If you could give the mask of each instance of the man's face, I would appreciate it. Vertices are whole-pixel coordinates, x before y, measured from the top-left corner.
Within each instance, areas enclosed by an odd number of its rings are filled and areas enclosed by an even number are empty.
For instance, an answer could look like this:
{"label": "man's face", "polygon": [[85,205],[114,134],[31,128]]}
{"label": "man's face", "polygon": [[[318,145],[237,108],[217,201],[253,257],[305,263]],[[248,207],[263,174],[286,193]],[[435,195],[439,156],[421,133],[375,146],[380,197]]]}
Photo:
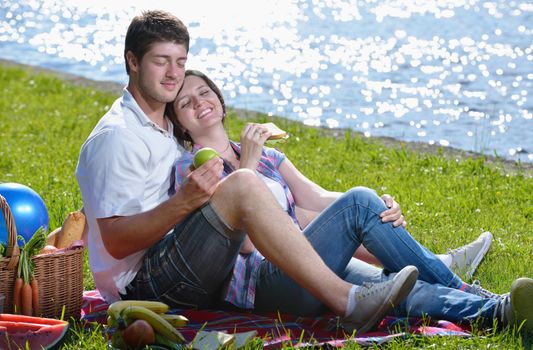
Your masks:
{"label": "man's face", "polygon": [[185,65],[187,58],[187,50],[183,45],[170,42],[161,42],[153,44],[151,48],[144,56],[141,61],[137,61],[129,67],[137,76],[137,82],[139,91],[148,104],[157,103],[165,104],[174,100],[183,82],[185,69]]}

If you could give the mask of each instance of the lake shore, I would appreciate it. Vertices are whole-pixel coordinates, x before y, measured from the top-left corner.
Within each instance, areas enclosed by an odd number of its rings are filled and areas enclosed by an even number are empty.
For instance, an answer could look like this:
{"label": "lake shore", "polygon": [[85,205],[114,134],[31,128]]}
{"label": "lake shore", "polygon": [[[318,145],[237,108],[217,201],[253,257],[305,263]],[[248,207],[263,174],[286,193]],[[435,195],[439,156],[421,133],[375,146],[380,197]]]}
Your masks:
{"label": "lake shore", "polygon": [[[389,148],[404,148],[421,153],[436,154],[440,153],[450,159],[454,159],[458,161],[469,158],[484,158],[486,162],[500,169],[506,173],[512,174],[521,173],[528,177],[533,177],[533,163],[519,163],[511,160],[459,149],[424,143],[398,140],[390,137],[371,137],[370,139],[379,141]],[[7,60],[0,59],[0,65],[7,66],[22,67],[36,72],[50,74],[57,76],[61,79],[79,85],[109,92],[118,95],[122,94],[123,85],[119,83],[108,81],[98,81],[71,74],[35,66],[27,65]],[[235,108],[228,106],[235,111],[238,117],[247,120],[254,120],[258,112]],[[326,135],[334,137],[343,137],[348,129],[334,129],[318,127],[318,129]],[[362,135],[362,133],[352,130],[353,135]]]}

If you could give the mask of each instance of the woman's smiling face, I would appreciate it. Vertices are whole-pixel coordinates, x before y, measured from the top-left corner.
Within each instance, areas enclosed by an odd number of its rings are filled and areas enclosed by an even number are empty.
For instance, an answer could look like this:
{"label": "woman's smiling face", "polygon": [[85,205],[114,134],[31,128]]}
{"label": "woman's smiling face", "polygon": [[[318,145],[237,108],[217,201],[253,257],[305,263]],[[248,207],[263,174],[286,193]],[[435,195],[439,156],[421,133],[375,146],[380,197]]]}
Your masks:
{"label": "woman's smiling face", "polygon": [[224,112],[222,106],[222,104],[216,93],[212,90],[202,78],[193,75],[185,76],[182,88],[177,97],[174,103],[174,108],[178,121],[181,125],[190,135],[193,139],[204,131],[205,129],[222,122]]}

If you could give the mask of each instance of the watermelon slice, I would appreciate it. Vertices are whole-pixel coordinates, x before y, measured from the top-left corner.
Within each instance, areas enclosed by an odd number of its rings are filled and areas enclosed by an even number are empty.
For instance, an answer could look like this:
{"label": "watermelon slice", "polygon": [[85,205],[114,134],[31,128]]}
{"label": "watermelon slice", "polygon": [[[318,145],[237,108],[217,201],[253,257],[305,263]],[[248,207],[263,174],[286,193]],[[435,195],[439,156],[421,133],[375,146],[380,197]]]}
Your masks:
{"label": "watermelon slice", "polygon": [[59,343],[68,330],[69,322],[53,319],[19,315],[9,314],[0,314],[0,349],[50,349]]}

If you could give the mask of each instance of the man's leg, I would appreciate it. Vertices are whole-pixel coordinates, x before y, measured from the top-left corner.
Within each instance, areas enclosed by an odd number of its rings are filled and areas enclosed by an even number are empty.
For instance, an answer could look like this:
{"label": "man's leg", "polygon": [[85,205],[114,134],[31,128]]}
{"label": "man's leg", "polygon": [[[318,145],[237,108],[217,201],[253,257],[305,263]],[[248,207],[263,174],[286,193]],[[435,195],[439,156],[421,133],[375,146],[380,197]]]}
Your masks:
{"label": "man's leg", "polygon": [[[250,170],[241,170],[231,174],[221,183],[212,198],[211,203],[220,216],[231,227],[245,230],[256,247],[268,260],[269,264],[273,264],[284,272],[290,279],[291,284],[296,283],[300,289],[304,289],[325,304],[330,310],[343,317],[342,322],[346,331],[365,332],[373,327],[388,311],[394,305],[398,304],[405,298],[416,282],[418,271],[414,266],[406,266],[390,281],[371,286],[356,286],[346,282],[336,275],[324,262],[288,216],[281,208],[266,185]],[[293,302],[300,303],[299,299]]]}
{"label": "man's leg", "polygon": [[253,172],[246,170],[240,170],[233,173],[222,181],[212,198],[211,202],[216,211],[230,227],[240,230],[245,230],[258,250],[271,262],[285,271],[292,279],[305,288],[317,298],[323,301],[326,306],[338,315],[345,315],[351,284],[343,280],[330,270],[301,232],[294,224],[289,216],[282,210],[269,190]]}
{"label": "man's leg", "polygon": [[[392,315],[401,316],[424,317],[428,316],[435,320],[443,319],[453,322],[474,322],[480,317],[484,324],[490,326],[494,316],[494,308],[498,301],[495,299],[483,298],[477,295],[472,294],[438,284],[432,284],[418,280],[415,286],[408,296],[401,304],[394,308]],[[376,267],[354,258],[352,258],[344,273],[344,279],[349,282],[355,284],[372,283],[378,283],[387,281],[394,277],[395,273],[386,274],[382,269]]]}

